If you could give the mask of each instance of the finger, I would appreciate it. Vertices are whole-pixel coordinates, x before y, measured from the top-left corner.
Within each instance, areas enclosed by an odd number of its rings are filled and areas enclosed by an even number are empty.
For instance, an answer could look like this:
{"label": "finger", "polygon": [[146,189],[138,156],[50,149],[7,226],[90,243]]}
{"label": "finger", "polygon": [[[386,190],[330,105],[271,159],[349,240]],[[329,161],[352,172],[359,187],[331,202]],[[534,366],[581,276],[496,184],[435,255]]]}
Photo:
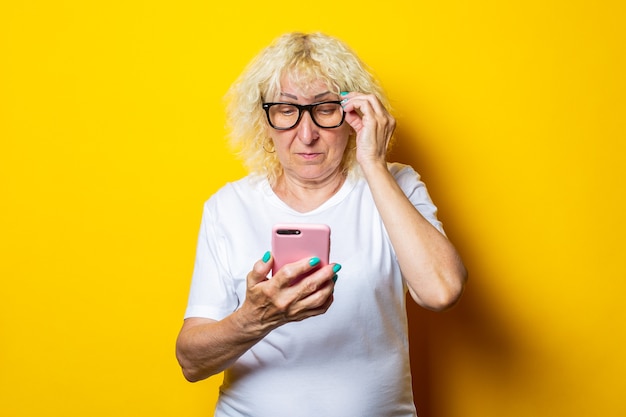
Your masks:
{"label": "finger", "polygon": [[278,309],[284,312],[284,317],[289,321],[299,321],[306,318],[322,314],[328,309],[333,300],[334,287],[336,280],[336,273],[341,269],[341,265],[337,264],[333,264],[323,267],[307,276],[299,280],[293,285],[281,289],[276,302],[284,307]]}
{"label": "finger", "polygon": [[341,264],[333,264],[331,265],[325,266],[318,271],[316,271],[297,282],[292,287],[292,291],[294,291],[298,300],[303,300],[319,293],[327,294],[321,296],[325,298],[334,291],[335,277],[337,272],[341,269]]}
{"label": "finger", "polygon": [[344,107],[345,118],[344,120],[353,128],[356,133],[360,132],[365,126],[363,117],[364,115],[360,106],[356,103],[347,102]]}
{"label": "finger", "polygon": [[380,114],[385,114],[387,113],[386,109],[376,95],[370,94],[350,93],[343,97],[342,104],[345,110],[350,111],[357,110],[361,112],[365,112],[371,109],[373,113]]}
{"label": "finger", "polygon": [[375,129],[376,135],[388,139],[395,129],[395,119],[386,109],[377,97],[373,95],[358,95],[353,97],[349,97],[348,101],[342,104],[346,113],[346,120],[357,132],[366,128]]}
{"label": "finger", "polygon": [[[306,318],[322,314],[328,310],[334,299],[334,285],[332,285],[332,280],[326,282],[323,286],[312,293],[303,298],[295,300],[290,306],[287,315],[289,321],[299,321]],[[287,290],[293,291],[293,287]],[[293,295],[297,297],[299,295],[295,294]]]}
{"label": "finger", "polygon": [[329,309],[332,304],[334,300],[334,296],[332,292],[320,298],[319,305],[301,311],[293,315],[290,321],[301,321],[307,318],[317,316],[325,313]]}
{"label": "finger", "polygon": [[258,260],[254,265],[252,271],[248,274],[247,279],[248,286],[251,287],[257,284],[266,280],[269,273],[270,272],[274,262],[274,259],[269,251],[264,254],[263,258]]}
{"label": "finger", "polygon": [[354,131],[358,133],[363,127],[361,116],[359,115],[355,112],[346,112],[345,114],[345,118],[344,120],[351,126]]}
{"label": "finger", "polygon": [[364,100],[357,98],[350,101],[344,108],[346,115],[345,119],[357,133],[367,128],[372,129],[381,124],[384,123],[385,115],[377,111],[368,100]]}
{"label": "finger", "polygon": [[375,121],[377,116],[381,115],[384,117],[385,110],[384,108],[376,96],[371,94],[365,94],[354,92],[343,94],[341,103],[345,113],[345,120],[357,133],[370,121]]}
{"label": "finger", "polygon": [[320,264],[320,259],[316,257],[311,258],[304,258],[295,262],[289,263],[284,265],[273,275],[272,280],[279,282],[281,286],[291,286],[293,282],[301,278],[312,271],[319,268]]}

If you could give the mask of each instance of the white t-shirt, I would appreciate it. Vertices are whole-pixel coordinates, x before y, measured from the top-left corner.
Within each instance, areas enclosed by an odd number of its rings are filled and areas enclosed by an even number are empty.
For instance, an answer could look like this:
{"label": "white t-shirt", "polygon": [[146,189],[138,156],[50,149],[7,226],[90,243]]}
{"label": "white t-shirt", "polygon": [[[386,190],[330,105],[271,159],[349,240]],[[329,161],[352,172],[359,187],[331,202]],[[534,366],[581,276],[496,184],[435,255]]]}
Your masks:
{"label": "white t-shirt", "polygon": [[[205,203],[188,306],[185,317],[202,317],[220,320],[236,310],[245,298],[247,276],[253,265],[270,247],[272,226],[277,223],[324,223],[331,227],[330,261],[343,265],[335,287],[333,304],[325,314],[277,328],[243,355],[225,372],[215,416],[293,417],[416,416],[411,385],[405,303],[406,289],[393,248],[365,180],[346,181],[339,191],[321,206],[307,213],[300,213],[290,208],[276,196],[266,180],[249,176],[224,186]],[[409,166],[391,162],[389,169],[405,193],[422,215],[443,233],[441,224],[436,217],[436,209],[417,173]]]}

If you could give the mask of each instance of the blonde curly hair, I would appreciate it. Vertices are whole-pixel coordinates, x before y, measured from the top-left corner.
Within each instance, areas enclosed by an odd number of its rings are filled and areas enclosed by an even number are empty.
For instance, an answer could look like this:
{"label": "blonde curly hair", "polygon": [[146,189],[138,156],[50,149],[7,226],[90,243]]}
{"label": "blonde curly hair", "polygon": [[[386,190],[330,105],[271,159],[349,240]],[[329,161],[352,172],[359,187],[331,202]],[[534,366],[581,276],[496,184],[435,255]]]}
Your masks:
{"label": "blonde curly hair", "polygon": [[[233,147],[251,173],[265,176],[272,184],[282,174],[282,167],[275,153],[265,149],[273,145],[267,134],[268,125],[262,103],[278,96],[281,90],[281,79],[288,75],[296,84],[307,85],[320,80],[325,83],[329,91],[338,94],[344,91],[353,91],[376,95],[385,107],[389,108],[389,103],[379,83],[368,68],[349,47],[339,40],[321,33],[306,33],[295,32],[282,35],[257,55],[230,88],[226,96],[226,111],[230,142]],[[343,171],[348,175],[357,173],[355,136],[351,135],[342,160]]]}

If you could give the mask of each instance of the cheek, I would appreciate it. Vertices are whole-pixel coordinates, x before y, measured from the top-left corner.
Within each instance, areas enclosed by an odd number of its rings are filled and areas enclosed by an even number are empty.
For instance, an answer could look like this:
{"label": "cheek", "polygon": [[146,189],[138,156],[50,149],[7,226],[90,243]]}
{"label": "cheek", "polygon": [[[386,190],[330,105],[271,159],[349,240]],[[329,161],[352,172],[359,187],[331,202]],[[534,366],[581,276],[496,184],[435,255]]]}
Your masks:
{"label": "cheek", "polygon": [[332,146],[333,148],[333,153],[335,158],[338,159],[342,159],[344,155],[347,151],[347,147],[349,143],[349,137],[343,137],[341,138],[336,138]]}
{"label": "cheek", "polygon": [[342,127],[344,128],[340,135],[336,138],[336,143],[341,147],[342,151],[343,152],[350,142],[350,139],[353,134],[354,133],[352,129],[349,125],[346,124]]}

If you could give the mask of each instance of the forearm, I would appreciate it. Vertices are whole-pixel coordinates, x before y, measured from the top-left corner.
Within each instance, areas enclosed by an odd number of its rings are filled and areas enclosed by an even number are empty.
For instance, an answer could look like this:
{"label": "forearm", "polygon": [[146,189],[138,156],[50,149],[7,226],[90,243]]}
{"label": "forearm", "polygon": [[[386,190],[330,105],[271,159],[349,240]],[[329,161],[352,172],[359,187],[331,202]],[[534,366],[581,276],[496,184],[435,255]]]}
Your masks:
{"label": "forearm", "polygon": [[442,310],[454,304],[462,292],[466,277],[466,270],[455,249],[448,239],[424,218],[405,195],[393,176],[388,170],[386,164],[382,162],[362,167],[377,207],[396,253],[401,270],[412,296],[420,305],[433,310]]}
{"label": "forearm", "polygon": [[[303,259],[285,266],[270,279],[266,278],[273,265],[273,258],[257,261],[247,277],[247,289],[245,301],[239,309],[220,321],[203,318],[190,318],[185,321],[178,337],[176,349],[177,357],[186,378],[190,381],[198,381],[220,372],[231,366],[235,361],[273,330],[289,322],[298,321],[325,313],[331,305],[333,298],[335,264],[326,266],[314,271],[317,265],[308,258]],[[294,280],[308,273],[312,273],[294,284]]]}
{"label": "forearm", "polygon": [[191,318],[186,320],[177,340],[176,349],[177,358],[182,368],[183,373],[186,379],[192,382],[202,380],[221,372],[233,364],[236,360],[264,337],[269,331],[254,327],[246,323],[241,316],[241,310],[239,310],[220,321],[196,318]]}

